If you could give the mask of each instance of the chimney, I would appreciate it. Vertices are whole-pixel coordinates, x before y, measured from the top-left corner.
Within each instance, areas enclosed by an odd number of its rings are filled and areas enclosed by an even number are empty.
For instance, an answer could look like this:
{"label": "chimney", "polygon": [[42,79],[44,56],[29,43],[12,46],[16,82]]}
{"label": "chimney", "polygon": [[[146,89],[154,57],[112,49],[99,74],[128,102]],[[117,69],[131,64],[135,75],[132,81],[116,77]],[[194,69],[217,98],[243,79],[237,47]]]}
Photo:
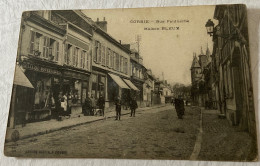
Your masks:
{"label": "chimney", "polygon": [[121,40],[119,40],[119,41],[121,45]]}
{"label": "chimney", "polygon": [[103,21],[99,21],[99,19],[98,17],[96,23],[103,31],[107,32],[107,20],[106,22],[105,18],[104,16]]}

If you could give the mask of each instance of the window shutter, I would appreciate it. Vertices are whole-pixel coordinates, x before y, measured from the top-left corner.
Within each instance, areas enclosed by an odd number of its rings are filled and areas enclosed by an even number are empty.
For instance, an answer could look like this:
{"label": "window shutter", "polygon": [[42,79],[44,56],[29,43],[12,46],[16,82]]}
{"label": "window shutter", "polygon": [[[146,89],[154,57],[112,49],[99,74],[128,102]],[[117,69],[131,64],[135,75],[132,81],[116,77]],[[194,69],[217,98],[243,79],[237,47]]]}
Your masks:
{"label": "window shutter", "polygon": [[34,52],[34,46],[35,32],[33,31],[31,31],[31,35],[30,48],[30,53],[33,54]]}

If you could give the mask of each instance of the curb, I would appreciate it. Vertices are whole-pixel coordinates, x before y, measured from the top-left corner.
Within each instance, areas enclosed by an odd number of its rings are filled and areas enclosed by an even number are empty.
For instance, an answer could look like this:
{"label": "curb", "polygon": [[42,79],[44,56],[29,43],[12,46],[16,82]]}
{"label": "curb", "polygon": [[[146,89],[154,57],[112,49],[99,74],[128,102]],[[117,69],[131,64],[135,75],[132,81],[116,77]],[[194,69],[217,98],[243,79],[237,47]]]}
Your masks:
{"label": "curb", "polygon": [[[52,129],[44,131],[38,132],[33,134],[21,136],[20,137],[18,141],[21,140],[26,139],[32,137],[38,136],[50,133],[61,130],[63,130],[75,127],[82,125],[83,125],[99,121],[104,120],[105,118],[104,116],[103,118],[98,119],[89,121],[87,122],[80,123],[68,126],[60,127],[61,128]],[[147,111],[153,109],[160,108],[168,105],[159,105],[159,106],[143,110],[138,110],[141,111]],[[14,142],[16,142],[10,139],[5,139],[5,143]],[[110,119],[108,118],[115,118],[116,116],[114,115],[112,116],[105,117]],[[121,116],[125,115],[129,115],[131,113],[125,113],[121,114]]]}

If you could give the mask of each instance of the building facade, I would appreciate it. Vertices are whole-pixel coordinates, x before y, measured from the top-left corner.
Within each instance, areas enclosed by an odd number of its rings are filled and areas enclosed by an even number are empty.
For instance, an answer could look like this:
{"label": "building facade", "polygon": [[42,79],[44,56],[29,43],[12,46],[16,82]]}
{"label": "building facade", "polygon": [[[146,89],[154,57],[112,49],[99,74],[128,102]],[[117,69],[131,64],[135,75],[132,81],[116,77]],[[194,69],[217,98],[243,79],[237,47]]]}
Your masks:
{"label": "building facade", "polygon": [[218,25],[214,27],[213,42],[214,43],[213,50],[213,60],[217,86],[218,90],[217,96],[219,101],[219,111],[226,116],[232,125],[239,125],[242,130],[248,130],[250,133],[255,134],[255,119],[252,82],[250,70],[250,64],[248,40],[247,13],[245,5],[240,5],[224,6],[220,5],[215,7],[214,19],[218,20]]}

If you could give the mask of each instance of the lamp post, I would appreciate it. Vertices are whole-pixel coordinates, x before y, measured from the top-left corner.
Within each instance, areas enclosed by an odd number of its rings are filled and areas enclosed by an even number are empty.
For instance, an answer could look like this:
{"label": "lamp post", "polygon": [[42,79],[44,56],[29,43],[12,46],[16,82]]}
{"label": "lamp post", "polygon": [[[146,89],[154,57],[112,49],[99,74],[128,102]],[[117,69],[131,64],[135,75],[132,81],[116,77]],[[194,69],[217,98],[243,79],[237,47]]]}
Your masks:
{"label": "lamp post", "polygon": [[207,33],[211,36],[213,36],[214,30],[214,24],[212,20],[210,19],[206,22],[205,26],[207,30]]}

